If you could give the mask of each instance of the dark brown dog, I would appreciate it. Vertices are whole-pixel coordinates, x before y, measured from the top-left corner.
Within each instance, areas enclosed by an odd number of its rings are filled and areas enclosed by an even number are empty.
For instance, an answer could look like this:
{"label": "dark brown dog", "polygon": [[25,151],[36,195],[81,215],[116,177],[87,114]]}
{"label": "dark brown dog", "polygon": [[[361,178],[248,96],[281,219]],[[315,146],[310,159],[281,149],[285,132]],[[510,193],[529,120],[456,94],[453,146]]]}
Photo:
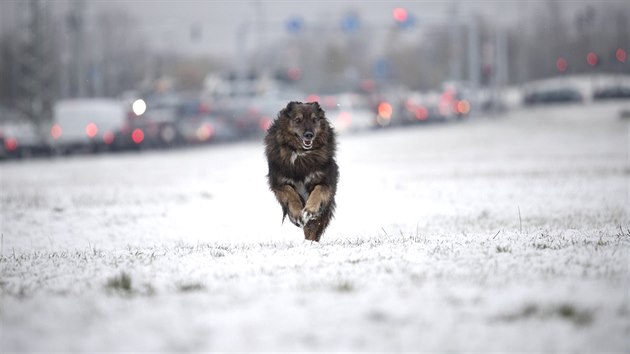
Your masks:
{"label": "dark brown dog", "polygon": [[265,151],[268,163],[268,182],[282,208],[284,220],[287,215],[292,223],[299,227],[303,227],[305,239],[318,241],[332,218],[335,207],[335,197],[339,171],[335,160],[336,144],[335,133],[318,103],[291,102],[279,112],[277,118],[270,127],[265,138]]}

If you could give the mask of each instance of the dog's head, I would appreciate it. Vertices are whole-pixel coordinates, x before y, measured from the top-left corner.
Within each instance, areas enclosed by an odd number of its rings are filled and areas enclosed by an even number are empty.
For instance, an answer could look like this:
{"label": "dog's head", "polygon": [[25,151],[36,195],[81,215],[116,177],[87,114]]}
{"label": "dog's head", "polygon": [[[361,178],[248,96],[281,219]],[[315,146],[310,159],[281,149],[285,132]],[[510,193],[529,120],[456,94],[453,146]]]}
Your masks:
{"label": "dog's head", "polygon": [[289,102],[287,106],[279,112],[279,117],[286,121],[288,131],[294,136],[294,146],[303,150],[310,150],[322,140],[317,138],[324,132],[327,127],[325,113],[317,102],[308,103],[296,102]]}

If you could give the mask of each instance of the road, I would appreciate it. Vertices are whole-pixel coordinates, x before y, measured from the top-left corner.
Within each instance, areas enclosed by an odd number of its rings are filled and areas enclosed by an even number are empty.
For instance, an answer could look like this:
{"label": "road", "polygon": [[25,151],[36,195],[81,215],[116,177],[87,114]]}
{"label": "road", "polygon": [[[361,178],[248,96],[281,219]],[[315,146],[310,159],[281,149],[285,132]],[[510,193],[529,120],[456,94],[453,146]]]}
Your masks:
{"label": "road", "polygon": [[[265,183],[266,166],[261,143],[255,142],[191,149],[6,162],[1,164],[2,202],[2,349],[7,351],[40,350],[361,350],[462,351],[466,350],[599,351],[628,350],[628,296],[629,196],[628,123],[617,116],[622,103],[520,109],[499,117],[483,117],[467,122],[412,127],[340,137],[338,160],[341,176],[338,192],[338,212],[320,245],[302,241],[301,231],[289,223],[281,224],[281,211]],[[123,273],[134,281],[128,287],[119,284]]]}

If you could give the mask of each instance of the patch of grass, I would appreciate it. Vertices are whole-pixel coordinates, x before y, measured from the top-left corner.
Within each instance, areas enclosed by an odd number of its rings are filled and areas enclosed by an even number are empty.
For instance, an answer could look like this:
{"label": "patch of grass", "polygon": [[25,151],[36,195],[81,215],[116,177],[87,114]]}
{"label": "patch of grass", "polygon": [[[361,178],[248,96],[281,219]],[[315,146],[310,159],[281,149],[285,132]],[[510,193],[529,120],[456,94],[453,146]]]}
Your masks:
{"label": "patch of grass", "polygon": [[629,238],[630,236],[630,228],[628,228],[625,230],[623,229],[621,225],[619,225],[619,228],[620,232],[616,234],[617,238]]}
{"label": "patch of grass", "polygon": [[599,249],[601,247],[607,246],[612,242],[608,240],[604,240],[604,236],[602,234],[597,241],[591,240],[585,240],[582,242],[583,246],[595,246],[595,249]]}
{"label": "patch of grass", "polygon": [[354,291],[355,290],[355,286],[349,281],[342,281],[335,286],[335,290],[342,293],[349,293]]}
{"label": "patch of grass", "polygon": [[603,240],[603,237],[600,237],[595,245],[599,247],[603,246],[607,246],[609,243],[609,241],[607,241]]}
{"label": "patch of grass", "polygon": [[511,253],[512,251],[511,247],[509,246],[496,246],[496,249],[497,253]]}
{"label": "patch of grass", "polygon": [[209,250],[210,255],[215,258],[225,257],[226,253],[225,251],[219,249]]}
{"label": "patch of grass", "polygon": [[126,293],[131,293],[132,289],[132,281],[130,275],[123,271],[118,275],[111,277],[107,280],[106,287],[111,290],[118,291]]}
{"label": "patch of grass", "polygon": [[591,324],[593,321],[593,314],[591,310],[578,308],[574,305],[569,303],[563,303],[554,305],[543,307],[535,304],[528,304],[518,311],[510,314],[500,316],[496,318],[502,321],[511,322],[535,318],[541,320],[547,320],[557,318],[570,322],[577,326],[585,326]]}
{"label": "patch of grass", "polygon": [[537,250],[559,250],[564,249],[568,247],[578,245],[574,239],[568,239],[560,234],[556,235],[552,235],[543,231],[540,236],[532,238],[531,246]]}
{"label": "patch of grass", "polygon": [[551,247],[551,246],[545,243],[541,243],[537,242],[538,243],[533,243],[532,245],[535,249],[539,250],[550,249]]}
{"label": "patch of grass", "polygon": [[177,286],[177,289],[181,292],[190,292],[201,291],[205,289],[204,285],[200,283],[182,283]]}
{"label": "patch of grass", "polygon": [[361,258],[354,258],[356,259],[351,259],[347,260],[347,262],[354,265],[355,264],[357,264],[365,261],[365,259]]}
{"label": "patch of grass", "polygon": [[581,310],[577,308],[571,304],[562,304],[556,307],[552,313],[552,315],[555,314],[566,320],[574,323],[575,325],[582,326],[590,324],[593,320],[593,316],[591,311],[587,310]]}
{"label": "patch of grass", "polygon": [[134,287],[131,276],[125,271],[121,271],[120,274],[108,278],[106,283],[105,288],[111,292],[127,296],[134,296],[138,295],[147,296],[151,296],[155,295],[157,291],[153,285],[149,283],[144,283],[138,284]]}

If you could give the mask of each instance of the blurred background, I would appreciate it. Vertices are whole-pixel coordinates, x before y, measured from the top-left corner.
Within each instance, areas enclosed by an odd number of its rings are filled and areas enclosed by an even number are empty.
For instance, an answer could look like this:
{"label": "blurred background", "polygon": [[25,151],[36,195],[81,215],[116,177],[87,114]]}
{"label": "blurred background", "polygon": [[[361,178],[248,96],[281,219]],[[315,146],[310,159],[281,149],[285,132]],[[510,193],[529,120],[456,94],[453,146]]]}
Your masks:
{"label": "blurred background", "polygon": [[0,6],[0,155],[1,159],[166,148],[260,139],[277,113],[289,100],[320,101],[337,130],[342,134],[420,124],[453,122],[541,104],[582,104],[605,99],[630,99],[630,59],[630,2],[626,1],[360,1],[190,1],[2,0]]}

